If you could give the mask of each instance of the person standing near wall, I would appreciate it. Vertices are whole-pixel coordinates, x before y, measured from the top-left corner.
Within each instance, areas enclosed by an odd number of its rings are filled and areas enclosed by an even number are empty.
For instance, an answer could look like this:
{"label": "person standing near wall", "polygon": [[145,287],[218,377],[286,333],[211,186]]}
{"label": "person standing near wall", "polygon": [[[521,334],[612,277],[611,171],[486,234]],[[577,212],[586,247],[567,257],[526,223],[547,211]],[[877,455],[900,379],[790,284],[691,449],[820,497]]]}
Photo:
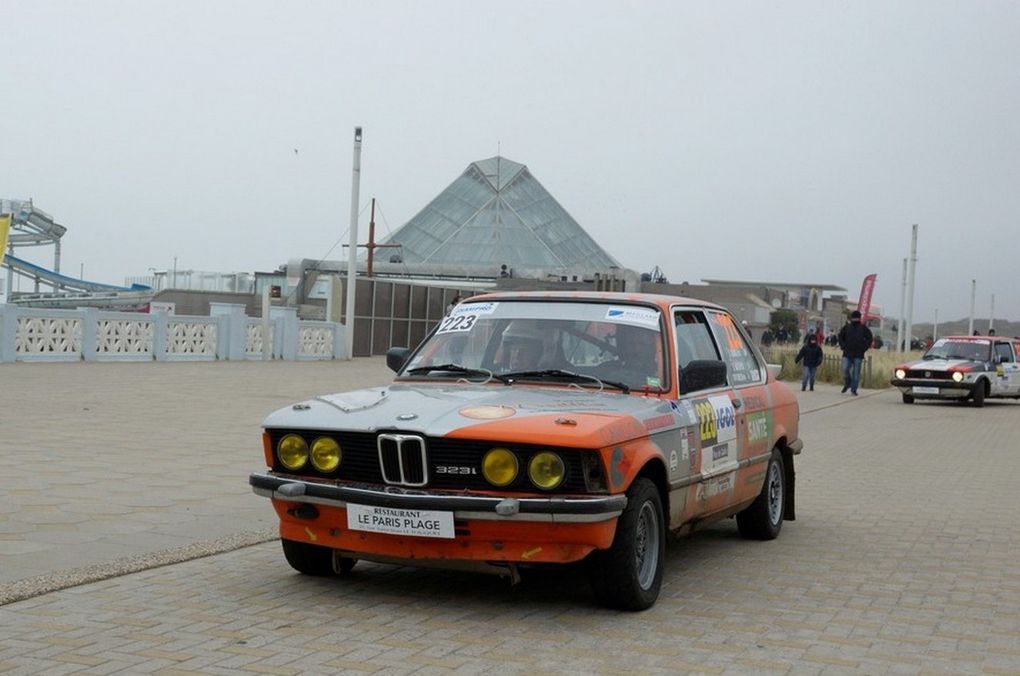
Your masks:
{"label": "person standing near wall", "polygon": [[839,347],[843,350],[842,367],[842,372],[844,384],[841,393],[845,393],[849,388],[854,396],[858,396],[858,389],[863,358],[867,350],[872,346],[873,336],[869,328],[862,323],[860,311],[854,310],[850,315],[850,322],[844,325],[839,332],[838,339]]}

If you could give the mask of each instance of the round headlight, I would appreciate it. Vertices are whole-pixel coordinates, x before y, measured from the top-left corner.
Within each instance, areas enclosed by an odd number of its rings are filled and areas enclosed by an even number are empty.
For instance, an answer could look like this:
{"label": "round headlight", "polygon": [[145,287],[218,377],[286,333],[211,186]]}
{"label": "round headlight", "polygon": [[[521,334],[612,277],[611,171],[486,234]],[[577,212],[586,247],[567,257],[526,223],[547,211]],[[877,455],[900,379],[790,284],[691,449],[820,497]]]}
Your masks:
{"label": "round headlight", "polygon": [[277,454],[280,461],[286,469],[297,470],[303,467],[308,462],[308,448],[307,443],[301,436],[294,434],[288,434],[281,439],[277,448]]}
{"label": "round headlight", "polygon": [[487,452],[482,461],[482,471],[484,476],[489,483],[498,487],[506,486],[513,482],[518,473],[518,462],[516,456],[506,448],[496,447]]}
{"label": "round headlight", "polygon": [[896,378],[899,379],[904,379],[906,376],[906,371],[903,369],[896,369],[895,374]]}
{"label": "round headlight", "polygon": [[964,373],[959,371],[955,371],[952,375],[952,379],[956,382],[962,382],[964,379]]}
{"label": "round headlight", "polygon": [[338,443],[334,439],[326,437],[320,437],[313,442],[310,455],[313,466],[320,472],[331,472],[339,466],[341,459],[341,450]]}
{"label": "round headlight", "polygon": [[528,474],[532,483],[540,489],[549,490],[556,488],[563,480],[565,473],[565,467],[561,458],[555,453],[544,451],[537,454],[531,458],[528,468]]}

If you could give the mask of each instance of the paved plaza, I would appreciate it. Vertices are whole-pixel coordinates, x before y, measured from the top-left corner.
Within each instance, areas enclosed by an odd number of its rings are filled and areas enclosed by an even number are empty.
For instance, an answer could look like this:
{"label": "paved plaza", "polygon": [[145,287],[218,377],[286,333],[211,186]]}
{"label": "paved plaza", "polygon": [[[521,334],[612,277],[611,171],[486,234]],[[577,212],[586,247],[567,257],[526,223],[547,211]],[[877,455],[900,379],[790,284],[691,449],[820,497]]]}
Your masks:
{"label": "paved plaza", "polygon": [[76,364],[0,364],[0,674],[471,673],[1020,673],[1020,530],[1016,523],[1020,467],[1020,403],[991,401],[982,409],[943,403],[903,405],[894,391],[865,391],[855,399],[828,385],[801,394],[804,452],[797,460],[798,521],[787,522],[779,539],[768,543],[743,541],[730,520],[669,544],[662,596],[655,607],[639,614],[600,609],[575,568],[528,575],[516,588],[496,577],[360,563],[349,579],[313,579],[292,572],[273,536],[276,520],[267,500],[252,495],[246,475],[263,464],[259,424],[268,411],[316,394],[384,383],[391,377],[381,358],[339,362]]}

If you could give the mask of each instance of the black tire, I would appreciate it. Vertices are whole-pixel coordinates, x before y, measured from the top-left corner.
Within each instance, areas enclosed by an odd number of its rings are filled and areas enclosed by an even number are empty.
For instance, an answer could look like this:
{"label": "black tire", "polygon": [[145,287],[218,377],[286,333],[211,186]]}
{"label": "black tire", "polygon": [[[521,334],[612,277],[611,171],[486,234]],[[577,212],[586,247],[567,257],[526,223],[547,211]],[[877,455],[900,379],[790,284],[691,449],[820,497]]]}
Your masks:
{"label": "black tire", "polygon": [[614,540],[610,549],[594,553],[589,559],[589,575],[593,591],[599,603],[610,608],[635,611],[647,609],[655,603],[660,592],[665,554],[665,528],[662,503],[657,487],[650,479],[642,477],[635,480],[627,492],[628,502],[618,521]]}
{"label": "black tire", "polygon": [[910,394],[906,393],[902,393],[902,400],[904,404],[913,404],[915,400],[914,396]]}
{"label": "black tire", "polygon": [[751,505],[736,515],[738,529],[742,536],[748,539],[765,540],[775,539],[781,531],[785,512],[785,473],[782,457],[778,449],[773,449],[767,468],[764,482],[760,494]]}
{"label": "black tire", "polygon": [[977,383],[972,393],[972,403],[974,407],[983,407],[985,402],[985,381],[982,380]]}
{"label": "black tire", "polygon": [[334,556],[331,548],[283,539],[281,541],[286,560],[291,567],[302,574],[317,576],[345,575],[353,569],[357,559],[341,558],[337,560],[338,569],[334,569]]}

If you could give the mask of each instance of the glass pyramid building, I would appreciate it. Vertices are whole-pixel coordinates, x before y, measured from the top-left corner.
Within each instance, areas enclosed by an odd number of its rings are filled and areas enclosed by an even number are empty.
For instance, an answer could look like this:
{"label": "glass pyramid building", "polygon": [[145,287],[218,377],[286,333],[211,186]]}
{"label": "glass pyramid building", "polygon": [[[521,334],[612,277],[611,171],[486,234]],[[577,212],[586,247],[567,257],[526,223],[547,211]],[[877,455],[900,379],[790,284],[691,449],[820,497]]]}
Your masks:
{"label": "glass pyramid building", "polygon": [[506,265],[508,269],[536,273],[542,270],[604,270],[621,265],[597,244],[533,176],[525,165],[498,156],[474,162],[449,186],[408,222],[386,239],[387,244],[401,244],[399,256],[404,265],[429,267],[492,266],[495,271]]}

